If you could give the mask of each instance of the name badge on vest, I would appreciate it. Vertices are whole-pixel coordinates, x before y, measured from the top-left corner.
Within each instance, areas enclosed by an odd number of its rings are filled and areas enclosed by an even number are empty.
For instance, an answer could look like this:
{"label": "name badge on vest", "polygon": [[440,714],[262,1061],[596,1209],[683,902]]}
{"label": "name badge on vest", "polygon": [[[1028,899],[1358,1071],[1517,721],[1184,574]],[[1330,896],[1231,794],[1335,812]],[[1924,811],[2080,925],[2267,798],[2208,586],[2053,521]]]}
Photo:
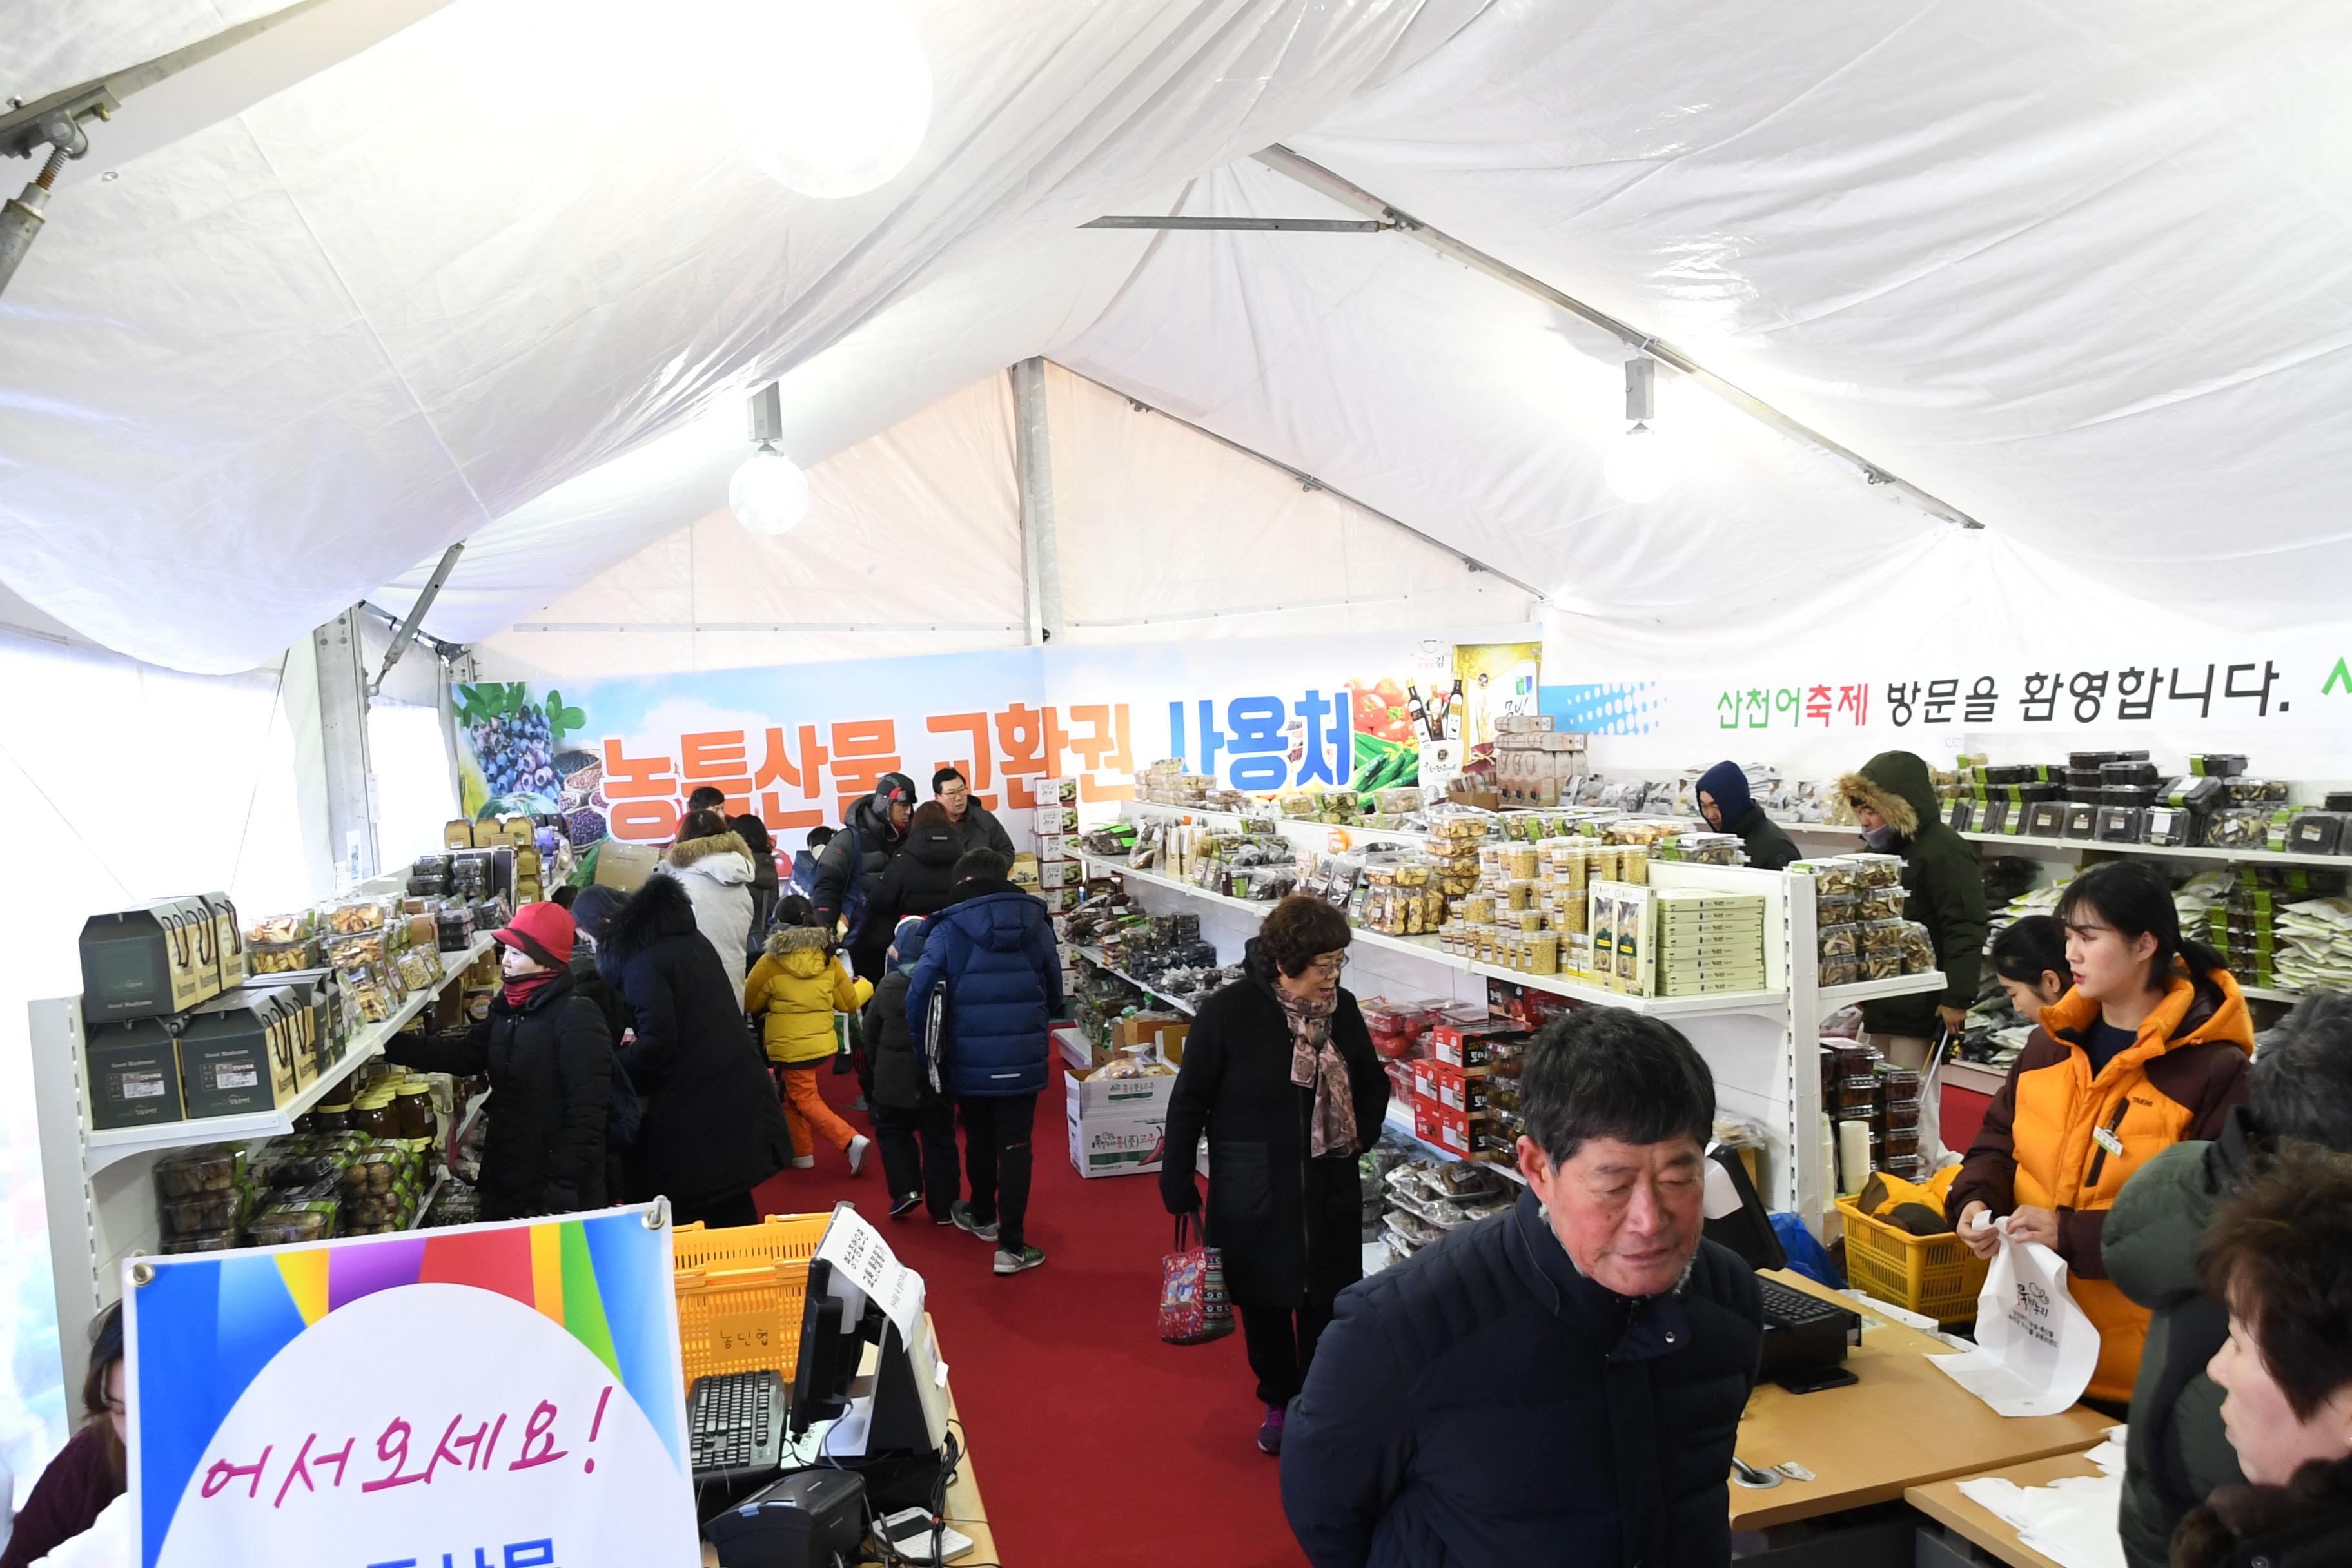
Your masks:
{"label": "name badge on vest", "polygon": [[2121,1158],[2125,1153],[2125,1145],[2115,1132],[2105,1127],[2094,1128],[2093,1135],[2095,1142],[2111,1156]]}

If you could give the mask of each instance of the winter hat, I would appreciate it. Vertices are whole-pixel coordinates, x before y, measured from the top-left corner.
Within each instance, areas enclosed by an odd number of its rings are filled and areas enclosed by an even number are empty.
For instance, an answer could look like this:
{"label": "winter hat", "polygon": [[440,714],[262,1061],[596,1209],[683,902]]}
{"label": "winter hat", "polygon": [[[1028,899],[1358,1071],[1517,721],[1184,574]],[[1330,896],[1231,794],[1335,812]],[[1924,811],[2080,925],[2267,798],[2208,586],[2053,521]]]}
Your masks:
{"label": "winter hat", "polygon": [[571,907],[571,912],[578,931],[594,942],[601,943],[614,917],[628,900],[628,895],[618,889],[601,884],[592,884],[579,891]]}
{"label": "winter hat", "polygon": [[1723,826],[1727,830],[1733,828],[1746,817],[1754,804],[1745,772],[1735,763],[1724,760],[1709,769],[1697,781],[1696,791],[1704,792],[1712,797],[1720,810]]}
{"label": "winter hat", "polygon": [[576,926],[572,914],[552,902],[539,901],[523,905],[506,927],[493,932],[496,942],[517,949],[543,965],[559,969],[569,965],[574,944]]}
{"label": "winter hat", "polygon": [[885,809],[895,805],[904,805],[911,811],[919,800],[913,781],[903,773],[888,773],[879,776],[874,794],[877,805]]}
{"label": "winter hat", "polygon": [[924,945],[924,929],[928,922],[922,916],[909,916],[901,920],[895,928],[889,948],[888,960],[900,966],[910,967],[919,961]]}

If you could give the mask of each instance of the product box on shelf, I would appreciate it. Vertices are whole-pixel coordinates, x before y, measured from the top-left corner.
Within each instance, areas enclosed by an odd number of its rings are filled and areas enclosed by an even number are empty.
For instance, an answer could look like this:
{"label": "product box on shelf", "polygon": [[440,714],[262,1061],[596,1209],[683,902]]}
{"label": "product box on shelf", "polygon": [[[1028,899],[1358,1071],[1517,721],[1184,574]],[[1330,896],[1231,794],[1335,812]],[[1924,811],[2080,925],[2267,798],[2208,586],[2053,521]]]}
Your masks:
{"label": "product box on shelf", "polygon": [[198,897],[157,900],[137,909],[91,916],[85,923],[79,940],[85,1024],[128,1018],[161,1016],[179,1013],[217,994],[221,988],[215,911]]}
{"label": "product box on shelf", "polygon": [[474,822],[466,818],[448,819],[445,824],[444,836],[444,847],[454,850],[470,848],[474,844]]}
{"label": "product box on shelf", "polygon": [[1039,863],[1034,854],[1023,850],[1015,854],[1009,879],[1013,886],[1034,889],[1038,886]]}
{"label": "product box on shelf", "polygon": [[1041,889],[1053,889],[1079,885],[1083,880],[1079,863],[1066,859],[1041,859],[1037,864],[1037,884]]}
{"label": "product box on shelf", "polygon": [[1036,835],[1036,856],[1040,863],[1072,859],[1073,835],[1054,831]]}
{"label": "product box on shelf", "polygon": [[157,1017],[84,1023],[85,1075],[92,1129],[106,1130],[185,1119],[175,1038],[164,1021]]}
{"label": "product box on shelf", "polygon": [[214,922],[213,944],[218,969],[217,990],[225,991],[236,987],[247,978],[247,969],[244,932],[235,905],[226,892],[211,892],[195,895],[198,900],[212,911]]}
{"label": "product box on shelf", "polygon": [[314,1080],[317,1066],[303,1045],[298,1017],[308,1011],[287,988],[274,987],[255,992],[242,991],[201,1005],[184,1019],[179,1042],[182,1082],[189,1119],[275,1110],[292,1100],[302,1087],[301,1062],[308,1058]]}

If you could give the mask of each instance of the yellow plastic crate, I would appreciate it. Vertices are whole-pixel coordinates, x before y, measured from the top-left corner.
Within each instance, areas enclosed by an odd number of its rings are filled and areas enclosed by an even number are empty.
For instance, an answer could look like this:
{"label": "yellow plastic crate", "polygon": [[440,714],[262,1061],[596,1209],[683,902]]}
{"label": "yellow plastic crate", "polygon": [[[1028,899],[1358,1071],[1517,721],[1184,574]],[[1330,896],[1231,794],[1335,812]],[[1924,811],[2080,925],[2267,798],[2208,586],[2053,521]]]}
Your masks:
{"label": "yellow plastic crate", "polygon": [[1916,1236],[1864,1213],[1850,1197],[1836,1199],[1845,1231],[1845,1270],[1852,1284],[1874,1297],[1936,1319],[1943,1326],[1974,1320],[1990,1260],[1976,1257],[1956,1235]]}
{"label": "yellow plastic crate", "polygon": [[831,1219],[830,1214],[768,1216],[761,1226],[711,1230],[698,1223],[677,1226],[674,1237],[674,1279],[685,1382],[689,1390],[698,1378],[719,1373],[773,1369],[789,1380],[795,1370],[809,1264]]}

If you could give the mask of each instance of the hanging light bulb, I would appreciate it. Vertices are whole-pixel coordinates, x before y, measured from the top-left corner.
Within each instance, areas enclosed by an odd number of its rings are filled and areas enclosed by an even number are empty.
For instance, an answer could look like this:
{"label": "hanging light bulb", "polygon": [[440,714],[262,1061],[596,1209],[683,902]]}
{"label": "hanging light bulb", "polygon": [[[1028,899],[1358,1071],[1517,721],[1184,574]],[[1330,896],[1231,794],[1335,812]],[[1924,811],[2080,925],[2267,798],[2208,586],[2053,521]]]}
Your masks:
{"label": "hanging light bulb", "polygon": [[921,145],[931,111],[932,80],[919,39],[886,0],[747,0],[730,41],[730,116],[739,139],[765,173],[790,190],[818,198],[847,198],[876,189],[902,171]]}
{"label": "hanging light bulb", "polygon": [[1666,442],[1646,423],[1654,416],[1654,359],[1638,353],[1625,362],[1626,416],[1631,426],[1616,441],[1603,463],[1603,478],[1612,491],[1624,500],[1639,505],[1656,499],[1673,485],[1674,465]]}
{"label": "hanging light bulb", "polygon": [[1674,476],[1672,461],[1660,437],[1639,421],[1619,437],[1604,462],[1603,476],[1611,489],[1624,501],[1639,504],[1654,500],[1670,489]]}
{"label": "hanging light bulb", "polygon": [[762,441],[756,452],[735,470],[728,489],[728,505],[738,521],[751,532],[772,538],[789,532],[804,520],[810,509],[811,494],[805,475],[790,458],[776,451],[772,444]]}

